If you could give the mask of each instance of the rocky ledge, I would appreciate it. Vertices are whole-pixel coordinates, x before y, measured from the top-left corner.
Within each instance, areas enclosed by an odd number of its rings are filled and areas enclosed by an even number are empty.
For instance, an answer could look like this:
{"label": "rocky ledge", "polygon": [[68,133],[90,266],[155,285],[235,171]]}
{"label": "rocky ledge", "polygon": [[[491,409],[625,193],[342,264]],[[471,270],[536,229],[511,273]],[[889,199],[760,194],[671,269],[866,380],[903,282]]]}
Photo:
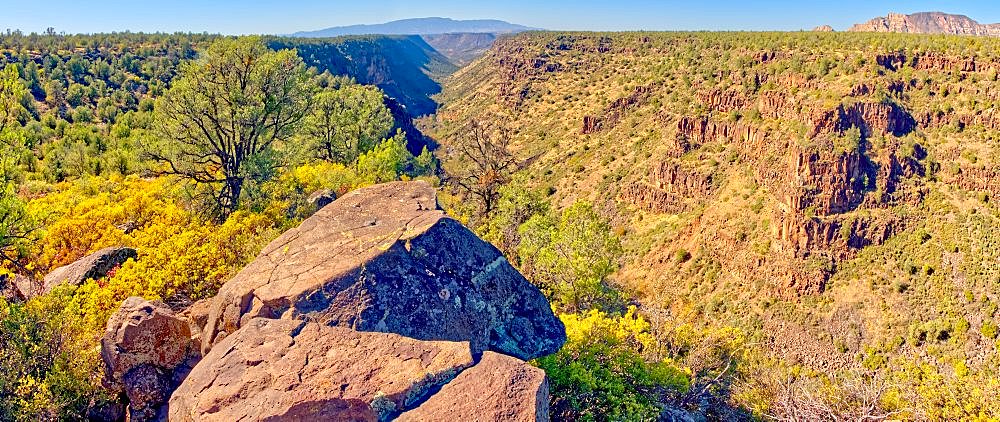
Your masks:
{"label": "rocky ledge", "polygon": [[548,420],[548,387],[544,372],[523,362],[558,351],[565,341],[565,330],[540,291],[509,265],[500,253],[437,207],[435,189],[423,182],[397,182],[361,189],[341,197],[265,247],[259,257],[223,286],[218,295],[175,314],[158,303],[130,297],[110,321],[101,349],[108,369],[106,382],[122,391],[130,420],[212,421],[355,420],[484,420],[503,421]]}

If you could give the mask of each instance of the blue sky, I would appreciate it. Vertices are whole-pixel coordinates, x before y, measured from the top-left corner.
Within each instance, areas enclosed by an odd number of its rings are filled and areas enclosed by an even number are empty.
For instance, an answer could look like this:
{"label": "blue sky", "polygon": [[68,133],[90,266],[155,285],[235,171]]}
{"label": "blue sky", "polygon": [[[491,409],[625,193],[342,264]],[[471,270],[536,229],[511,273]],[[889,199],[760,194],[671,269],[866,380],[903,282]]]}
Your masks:
{"label": "blue sky", "polygon": [[830,24],[840,31],[850,25],[892,11],[905,13],[936,10],[967,15],[984,23],[1000,22],[1000,2],[996,0],[962,1],[799,0],[769,0],[728,2],[720,0],[550,0],[494,0],[489,2],[449,0],[182,0],[175,1],[165,0],[0,0],[0,30],[9,28],[40,32],[50,26],[61,32],[78,33],[121,31],[184,31],[235,34],[258,33],[285,33],[359,23],[377,23],[411,17],[441,16],[459,19],[495,18],[546,29],[611,30],[789,30],[808,29],[821,24]]}

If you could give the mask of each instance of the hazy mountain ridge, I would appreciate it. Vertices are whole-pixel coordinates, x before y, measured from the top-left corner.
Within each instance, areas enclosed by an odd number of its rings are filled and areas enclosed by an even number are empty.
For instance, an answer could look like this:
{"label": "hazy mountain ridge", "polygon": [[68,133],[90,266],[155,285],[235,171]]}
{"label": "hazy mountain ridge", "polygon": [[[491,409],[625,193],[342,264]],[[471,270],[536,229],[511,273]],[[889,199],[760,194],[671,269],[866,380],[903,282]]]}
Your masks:
{"label": "hazy mountain ridge", "polygon": [[888,32],[926,34],[975,35],[986,36],[1000,36],[1000,24],[982,24],[967,16],[940,12],[920,12],[907,15],[906,14],[890,13],[886,16],[872,19],[864,23],[854,25],[847,31],[856,32]]}
{"label": "hazy mountain ridge", "polygon": [[448,18],[430,17],[399,20],[380,24],[367,24],[333,27],[312,31],[299,31],[290,35],[294,37],[331,37],[347,35],[422,35],[460,33],[490,33],[497,34],[522,32],[536,29],[499,20],[456,20]]}

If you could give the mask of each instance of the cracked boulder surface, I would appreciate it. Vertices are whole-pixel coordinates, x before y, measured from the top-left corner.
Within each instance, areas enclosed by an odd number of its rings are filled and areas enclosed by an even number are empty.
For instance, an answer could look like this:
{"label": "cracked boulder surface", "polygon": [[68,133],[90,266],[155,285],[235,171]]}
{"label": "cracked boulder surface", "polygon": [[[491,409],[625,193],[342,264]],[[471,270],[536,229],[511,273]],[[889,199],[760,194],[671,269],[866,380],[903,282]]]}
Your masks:
{"label": "cracked boulder surface", "polygon": [[467,342],[420,341],[389,333],[360,332],[303,321],[258,318],[247,322],[242,328],[215,346],[192,371],[169,400],[169,421],[264,421],[336,420],[369,421],[388,420],[422,402],[474,362]]}
{"label": "cracked boulder surface", "polygon": [[397,421],[508,421],[548,421],[549,395],[547,379],[544,371],[515,358],[486,351],[479,362],[474,366],[464,371],[434,395],[419,406],[400,415]]}
{"label": "cracked boulder surface", "polygon": [[254,318],[296,319],[366,331],[394,333],[421,340],[469,341],[474,356],[489,350],[528,360],[556,352],[565,341],[565,329],[540,291],[512,267],[499,251],[439,209],[434,188],[423,182],[395,182],[360,189],[344,195],[269,244],[254,261],[223,286],[211,305],[202,339],[202,349],[205,353]]}

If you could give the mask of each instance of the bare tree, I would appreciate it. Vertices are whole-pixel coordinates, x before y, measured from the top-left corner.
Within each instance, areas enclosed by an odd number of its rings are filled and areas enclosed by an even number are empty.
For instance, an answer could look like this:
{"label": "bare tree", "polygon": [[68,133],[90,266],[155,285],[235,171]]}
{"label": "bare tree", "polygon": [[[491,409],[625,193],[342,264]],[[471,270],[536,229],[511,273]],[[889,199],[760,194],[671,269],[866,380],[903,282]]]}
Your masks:
{"label": "bare tree", "polygon": [[818,384],[801,378],[788,380],[778,387],[769,418],[779,421],[881,421],[892,418],[901,412],[883,409],[882,398],[890,390],[890,385],[883,379],[873,374],[861,374],[849,379],[841,380],[833,390],[821,394]]}
{"label": "bare tree", "polygon": [[473,120],[465,126],[457,141],[456,148],[461,158],[467,164],[462,174],[457,178],[456,182],[466,193],[475,197],[480,202],[483,215],[488,215],[492,213],[500,196],[500,188],[510,181],[512,173],[517,169],[518,162],[514,156],[509,150],[510,140],[509,131],[487,125],[477,120]]}

